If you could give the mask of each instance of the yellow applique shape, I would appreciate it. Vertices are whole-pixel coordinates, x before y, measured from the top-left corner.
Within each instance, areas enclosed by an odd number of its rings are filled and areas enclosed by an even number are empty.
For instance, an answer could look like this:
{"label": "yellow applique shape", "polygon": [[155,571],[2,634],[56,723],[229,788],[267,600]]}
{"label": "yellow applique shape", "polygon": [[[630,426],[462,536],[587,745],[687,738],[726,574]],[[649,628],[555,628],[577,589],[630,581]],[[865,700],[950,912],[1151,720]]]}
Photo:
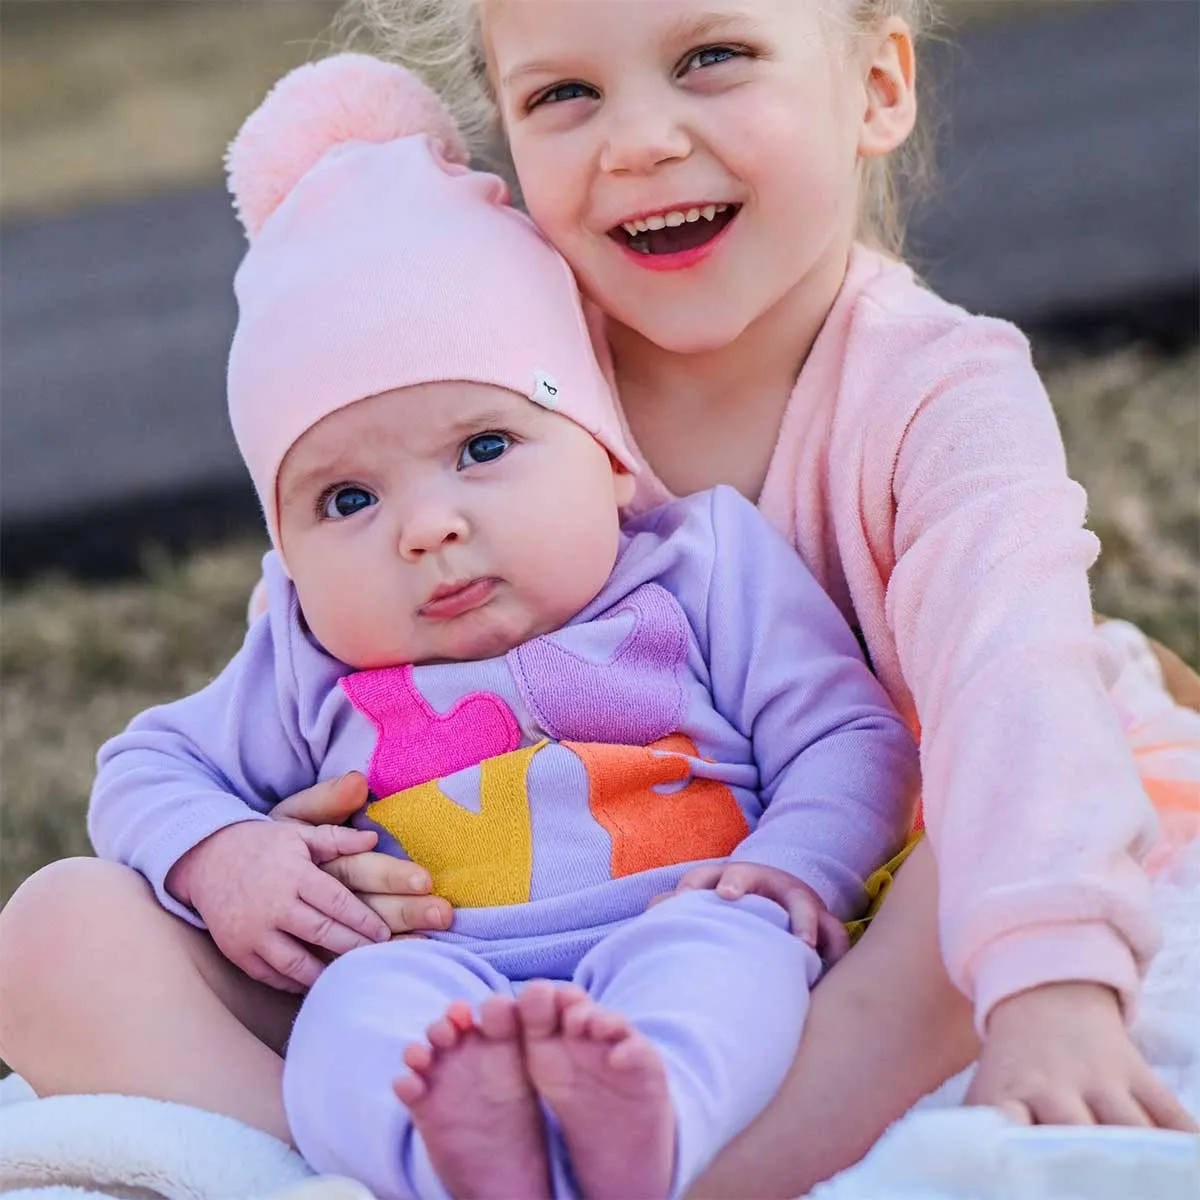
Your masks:
{"label": "yellow applique shape", "polygon": [[524,903],[529,900],[532,872],[532,833],[526,777],[532,757],[548,743],[544,740],[532,746],[485,760],[480,765],[480,813],[469,812],[444,794],[435,780],[391,795],[368,805],[366,815],[399,841],[411,859],[426,868],[432,877],[433,891],[457,908],[488,907]]}

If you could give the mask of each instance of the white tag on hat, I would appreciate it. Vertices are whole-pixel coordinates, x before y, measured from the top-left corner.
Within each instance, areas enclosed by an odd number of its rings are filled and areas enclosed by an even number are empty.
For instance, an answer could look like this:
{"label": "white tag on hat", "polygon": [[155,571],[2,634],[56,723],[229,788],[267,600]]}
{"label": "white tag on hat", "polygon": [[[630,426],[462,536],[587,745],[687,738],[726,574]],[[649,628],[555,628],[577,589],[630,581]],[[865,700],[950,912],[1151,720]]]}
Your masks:
{"label": "white tag on hat", "polygon": [[530,398],[535,403],[548,409],[556,409],[558,402],[559,388],[557,383],[551,375],[535,369],[535,386]]}

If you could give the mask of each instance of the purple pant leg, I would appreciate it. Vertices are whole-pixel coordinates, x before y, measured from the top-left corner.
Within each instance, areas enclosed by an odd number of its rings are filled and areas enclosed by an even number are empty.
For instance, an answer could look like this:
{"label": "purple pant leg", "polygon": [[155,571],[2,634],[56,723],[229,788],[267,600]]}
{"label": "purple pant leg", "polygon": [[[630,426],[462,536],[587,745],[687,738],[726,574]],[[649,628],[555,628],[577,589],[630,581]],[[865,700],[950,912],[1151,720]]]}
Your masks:
{"label": "purple pant leg", "polygon": [[404,1107],[392,1092],[392,1082],[404,1070],[401,1055],[406,1044],[423,1038],[427,1028],[456,999],[466,1000],[475,1010],[490,994],[513,994],[510,982],[483,962],[460,948],[433,941],[409,940],[362,948],[344,955],[325,970],[300,1009],[286,1052],[283,1084],[285,1107],[295,1145],[317,1172],[347,1175],[362,1182],[381,1200],[448,1200]]}
{"label": "purple pant leg", "polygon": [[597,1002],[630,1018],[632,1024],[655,1044],[664,1060],[677,1117],[677,1141],[674,1195],[682,1195],[711,1159],[765,1107],[782,1083],[798,1047],[810,991],[822,968],[815,952],[790,933],[785,910],[762,897],[750,896],[736,902],[722,900],[713,891],[678,894],[622,927],[583,957],[574,978]]}

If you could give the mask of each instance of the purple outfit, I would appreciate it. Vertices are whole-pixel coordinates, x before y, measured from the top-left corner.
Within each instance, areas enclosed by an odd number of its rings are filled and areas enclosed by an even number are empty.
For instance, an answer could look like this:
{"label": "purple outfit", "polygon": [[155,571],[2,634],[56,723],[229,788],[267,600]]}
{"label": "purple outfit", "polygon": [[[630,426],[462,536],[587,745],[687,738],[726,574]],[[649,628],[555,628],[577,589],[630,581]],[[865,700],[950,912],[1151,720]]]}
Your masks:
{"label": "purple outfit", "polygon": [[[167,908],[196,925],[201,921],[164,892],[164,876],[185,852],[225,824],[265,817],[274,803],[320,780],[365,770],[373,797],[359,821],[380,831],[382,848],[421,862],[456,911],[453,929],[422,942],[397,942],[350,952],[326,969],[303,1006],[288,1049],[284,1100],[297,1144],[315,1168],[358,1177],[380,1197],[444,1195],[392,1087],[402,1052],[456,997],[476,1002],[530,978],[573,979],[651,1038],[663,1055],[678,1119],[677,1191],[764,1106],[781,1082],[793,1055],[819,962],[788,930],[784,910],[757,896],[730,904],[707,892],[676,897],[646,914],[647,903],[698,862],[728,858],[778,867],[806,881],[840,919],[862,910],[864,878],[904,842],[916,800],[917,758],[912,737],[870,672],[846,623],[792,550],[739,494],[723,488],[659,508],[626,525],[617,563],[604,589],[569,625],[492,660],[355,672],[325,653],[303,624],[294,590],[271,554],[265,564],[270,606],[225,672],[200,694],[144,713],[102,749],[88,823],[97,851],[141,870]],[[572,1194],[568,1169],[551,1128],[552,1156],[558,1194]]]}

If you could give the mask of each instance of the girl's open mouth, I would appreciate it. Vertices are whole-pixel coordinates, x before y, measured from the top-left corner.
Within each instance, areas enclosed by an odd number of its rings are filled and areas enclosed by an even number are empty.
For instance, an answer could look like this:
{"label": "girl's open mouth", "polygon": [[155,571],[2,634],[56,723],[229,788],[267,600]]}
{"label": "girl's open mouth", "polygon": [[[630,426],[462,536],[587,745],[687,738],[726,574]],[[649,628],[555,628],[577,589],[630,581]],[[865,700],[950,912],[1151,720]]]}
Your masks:
{"label": "girl's open mouth", "polygon": [[636,254],[658,257],[682,254],[702,248],[717,238],[737,216],[741,206],[736,204],[709,204],[704,206],[673,210],[625,222],[609,231],[609,236]]}

